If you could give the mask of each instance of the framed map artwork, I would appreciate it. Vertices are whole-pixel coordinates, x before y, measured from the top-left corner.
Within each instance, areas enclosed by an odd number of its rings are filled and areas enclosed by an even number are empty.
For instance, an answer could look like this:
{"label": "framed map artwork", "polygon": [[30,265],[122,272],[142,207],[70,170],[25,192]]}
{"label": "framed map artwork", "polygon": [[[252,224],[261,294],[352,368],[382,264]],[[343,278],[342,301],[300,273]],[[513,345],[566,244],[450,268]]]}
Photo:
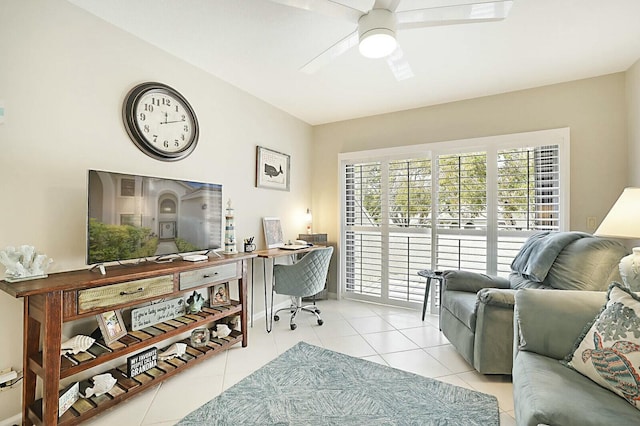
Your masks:
{"label": "framed map artwork", "polygon": [[273,248],[282,247],[284,244],[283,232],[282,231],[280,219],[275,217],[263,217],[263,226],[265,238],[265,242],[268,249]]}

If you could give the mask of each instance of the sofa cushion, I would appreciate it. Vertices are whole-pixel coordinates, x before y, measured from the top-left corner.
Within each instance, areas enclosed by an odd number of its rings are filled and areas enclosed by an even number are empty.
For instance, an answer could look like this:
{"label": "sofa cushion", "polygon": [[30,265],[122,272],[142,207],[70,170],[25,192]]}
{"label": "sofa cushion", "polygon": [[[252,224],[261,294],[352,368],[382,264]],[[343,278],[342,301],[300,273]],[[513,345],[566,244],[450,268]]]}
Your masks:
{"label": "sofa cushion", "polygon": [[582,338],[578,339],[577,348],[570,355],[568,364],[576,370],[601,386],[614,392],[624,398],[636,408],[640,408],[640,299],[628,290],[617,283],[613,283],[608,292],[606,305],[590,326]]}
{"label": "sofa cushion", "polygon": [[541,424],[571,426],[599,426],[611,424],[624,425],[640,424],[640,413],[624,400],[611,392],[594,384],[592,381],[573,370],[563,366],[555,359],[530,352],[523,351],[518,353],[514,361],[513,372],[513,388],[516,419],[519,426],[534,426]]}

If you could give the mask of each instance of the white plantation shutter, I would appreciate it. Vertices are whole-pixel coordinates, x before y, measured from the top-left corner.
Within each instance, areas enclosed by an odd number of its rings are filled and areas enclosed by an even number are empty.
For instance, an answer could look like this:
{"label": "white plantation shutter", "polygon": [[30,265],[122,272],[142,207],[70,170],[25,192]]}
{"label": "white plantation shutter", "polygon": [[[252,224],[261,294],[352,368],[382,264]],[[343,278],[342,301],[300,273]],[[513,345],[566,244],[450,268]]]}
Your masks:
{"label": "white plantation shutter", "polygon": [[486,273],[487,251],[487,194],[486,182],[487,156],[485,152],[475,152],[462,154],[443,155],[438,157],[438,191],[437,244],[437,269],[462,269]]}
{"label": "white plantation shutter", "polygon": [[497,190],[496,194],[497,228],[498,241],[497,246],[497,273],[502,276],[509,276],[511,262],[526,239],[536,231],[556,231],[560,229],[560,158],[558,145],[545,145],[538,147],[527,147],[499,150],[497,156]]}
{"label": "white plantation shutter", "polygon": [[387,150],[381,155],[374,156],[371,151],[361,154],[365,161],[356,161],[358,153],[349,153],[349,160],[342,160],[343,185],[342,264],[343,292],[351,297],[413,307],[424,299],[425,280],[416,274],[423,269],[457,269],[508,276],[511,262],[529,236],[538,231],[564,230],[568,222],[568,131],[561,129],[483,139],[486,149],[474,140],[472,152],[462,151],[466,144],[460,144],[461,152],[455,153],[448,144],[446,152],[438,152],[439,145],[429,145],[415,151],[400,149],[404,154]]}
{"label": "white plantation shutter", "polygon": [[388,268],[388,298],[393,300],[409,302],[421,302],[424,297],[425,280],[417,275],[418,271],[429,268],[431,264],[431,160],[427,158],[397,160],[388,162],[388,208],[389,214],[387,262]]}
{"label": "white plantation shutter", "polygon": [[381,182],[381,162],[376,162],[347,165],[345,173],[345,258],[345,288],[347,292],[376,297],[381,297],[382,281],[382,234],[380,228],[382,209],[380,199],[382,191]]}

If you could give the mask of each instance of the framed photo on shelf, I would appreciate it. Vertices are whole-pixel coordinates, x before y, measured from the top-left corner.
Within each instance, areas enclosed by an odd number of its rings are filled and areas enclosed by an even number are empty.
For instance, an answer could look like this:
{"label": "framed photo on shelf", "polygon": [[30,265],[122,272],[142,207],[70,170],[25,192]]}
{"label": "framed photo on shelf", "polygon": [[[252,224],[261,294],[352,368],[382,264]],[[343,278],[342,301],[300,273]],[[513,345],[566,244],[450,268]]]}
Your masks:
{"label": "framed photo on shelf", "polygon": [[120,310],[116,310],[112,311],[109,311],[96,315],[98,324],[103,337],[106,344],[109,345],[126,335],[127,332]]}
{"label": "framed photo on shelf", "polygon": [[229,294],[229,286],[228,282],[224,282],[226,283],[217,284],[209,288],[209,304],[211,307],[222,306],[227,306],[231,304],[231,300]]}
{"label": "framed photo on shelf", "polygon": [[280,219],[276,217],[263,217],[263,227],[265,238],[265,242],[268,249],[280,247],[284,246],[284,241],[282,229]]}
{"label": "framed photo on shelf", "polygon": [[260,187],[286,191],[290,191],[290,156],[286,154],[282,153],[259,146],[257,146],[256,165],[256,187]]}

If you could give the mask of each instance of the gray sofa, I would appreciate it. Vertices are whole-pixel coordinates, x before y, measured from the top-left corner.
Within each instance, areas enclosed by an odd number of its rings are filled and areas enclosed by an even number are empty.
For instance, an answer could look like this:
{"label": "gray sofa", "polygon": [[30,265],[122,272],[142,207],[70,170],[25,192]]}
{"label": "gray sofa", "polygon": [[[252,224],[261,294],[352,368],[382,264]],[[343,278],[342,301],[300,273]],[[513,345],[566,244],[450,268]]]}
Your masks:
{"label": "gray sofa", "polygon": [[584,329],[599,313],[606,300],[606,292],[577,291],[551,292],[542,290],[524,289],[516,293],[514,318],[516,331],[514,339],[513,387],[516,421],[519,426],[532,426],[540,424],[564,426],[640,425],[640,411],[616,394],[601,387],[589,379],[560,363],[573,348]]}
{"label": "gray sofa", "polygon": [[445,271],[440,314],[440,327],[443,333],[460,354],[479,372],[485,374],[511,374],[513,357],[513,321],[514,295],[518,289],[525,288],[604,291],[612,281],[620,281],[618,266],[620,259],[629,253],[621,243],[577,232],[538,233],[529,238],[512,264],[512,272],[509,278],[496,277],[465,271]]}

